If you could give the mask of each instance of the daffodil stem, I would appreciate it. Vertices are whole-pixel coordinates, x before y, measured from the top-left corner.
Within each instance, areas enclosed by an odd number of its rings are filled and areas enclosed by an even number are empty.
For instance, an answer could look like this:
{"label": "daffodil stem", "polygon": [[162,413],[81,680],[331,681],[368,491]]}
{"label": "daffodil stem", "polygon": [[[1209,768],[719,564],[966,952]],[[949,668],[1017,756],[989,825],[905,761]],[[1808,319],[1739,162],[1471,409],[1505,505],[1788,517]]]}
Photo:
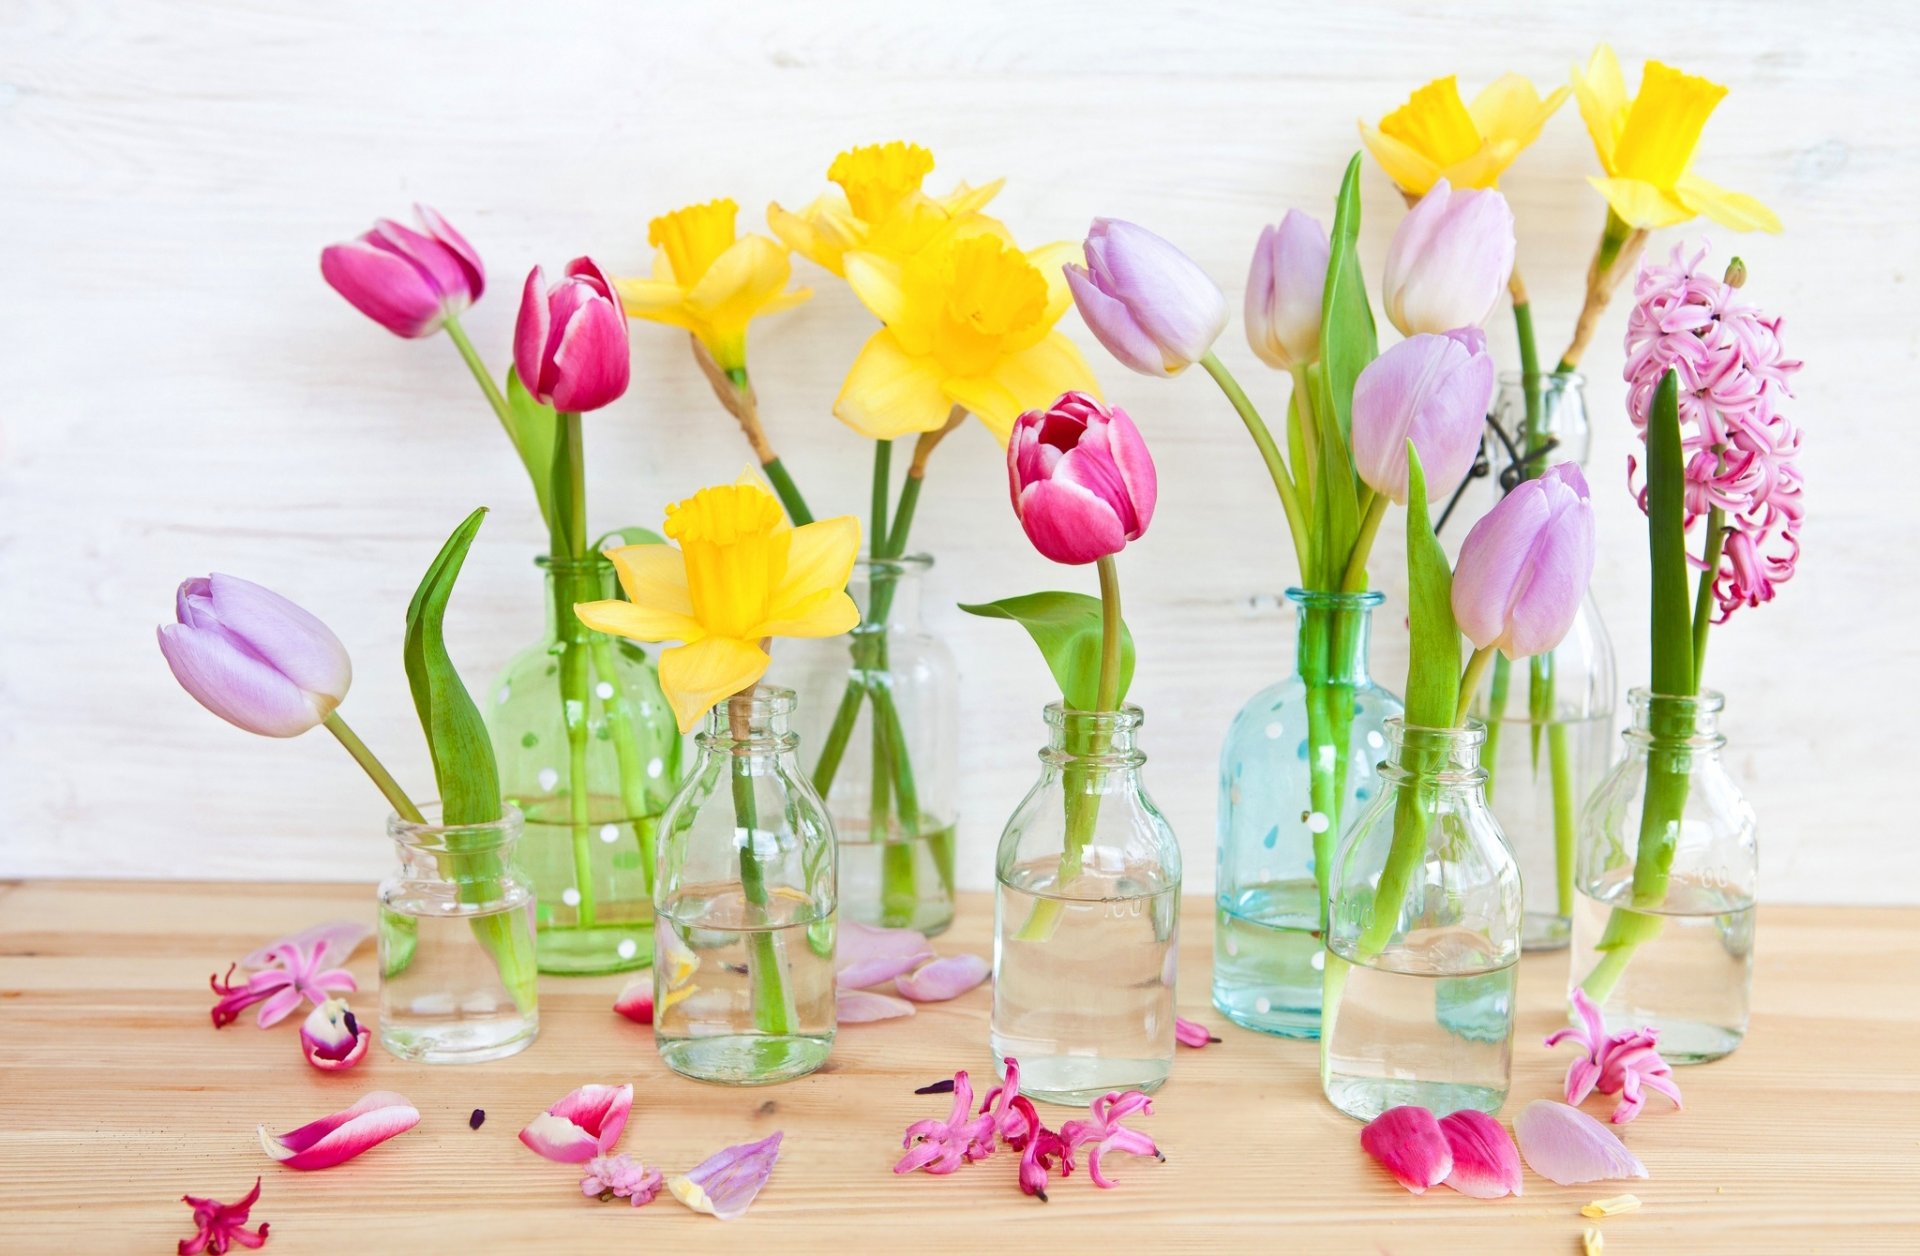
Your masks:
{"label": "daffodil stem", "polygon": [[1207,351],[1200,363],[1215,380],[1247,428],[1257,447],[1280,497],[1301,569],[1304,573],[1311,553],[1308,534],[1293,481],[1271,433],[1242,388],[1213,352]]}
{"label": "daffodil stem", "polygon": [[511,437],[508,403],[477,351],[466,334],[457,317],[449,316],[444,325],[449,338],[459,352],[503,426]]}
{"label": "daffodil stem", "polygon": [[814,522],[813,517],[797,486],[779,458],[775,457],[763,463],[762,467],[794,526],[799,527]]}
{"label": "daffodil stem", "polygon": [[324,719],[323,724],[336,738],[373,782],[394,809],[404,819],[415,824],[425,824],[424,816],[387,769],[335,710]]}
{"label": "daffodil stem", "polygon": [[891,440],[876,440],[874,446],[871,498],[872,509],[869,542],[869,555],[876,559],[882,559],[890,555],[887,539],[890,491],[890,460],[892,445]]}

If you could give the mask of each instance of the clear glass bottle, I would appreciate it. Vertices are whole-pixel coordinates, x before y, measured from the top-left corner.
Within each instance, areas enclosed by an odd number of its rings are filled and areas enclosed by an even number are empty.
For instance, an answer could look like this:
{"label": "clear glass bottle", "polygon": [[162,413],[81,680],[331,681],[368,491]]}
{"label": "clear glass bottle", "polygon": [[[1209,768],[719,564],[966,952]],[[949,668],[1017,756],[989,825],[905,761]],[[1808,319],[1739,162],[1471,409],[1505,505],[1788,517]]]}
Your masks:
{"label": "clear glass bottle", "polygon": [[[1567,637],[1552,651],[1515,666],[1498,657],[1471,708],[1488,726],[1482,761],[1488,772],[1487,792],[1520,862],[1526,899],[1525,950],[1554,950],[1567,946],[1574,900],[1574,863],[1579,808],[1609,769],[1616,719],[1617,685],[1613,647],[1590,590]],[[1534,473],[1566,460],[1585,464],[1591,443],[1582,376],[1570,373],[1541,376],[1531,399],[1519,373],[1502,374],[1494,417],[1519,450],[1535,451],[1527,466]],[[1490,452],[1498,466],[1509,467],[1512,456],[1497,448]],[[1516,477],[1493,480],[1496,495]]]}
{"label": "clear glass bottle", "polygon": [[699,1080],[745,1085],[776,1083],[810,1073],[825,1063],[835,1038],[836,851],[832,823],[796,758],[797,737],[788,728],[796,703],[792,690],[764,685],[716,705],[697,741],[696,761],[662,819],[659,879],[656,887],[655,1038],[663,1060],[676,1071]]}
{"label": "clear glass bottle", "polygon": [[932,565],[931,557],[916,555],[892,560],[860,559],[847,589],[862,611],[862,623],[846,637],[793,643],[793,663],[781,666],[802,696],[799,717],[806,770],[825,802],[840,843],[840,900],[847,917],[864,924],[912,928],[932,936],[951,925],[955,909],[954,848],[958,751],[957,668],[947,644],[924,629],[919,617],[922,578]]}
{"label": "clear glass bottle", "polygon": [[1002,1073],[1009,1056],[1020,1060],[1022,1093],[1051,1102],[1081,1106],[1110,1090],[1156,1090],[1170,1072],[1175,1046],[1175,1001],[1181,860],[1173,830],[1145,791],[1136,739],[1143,713],[1134,705],[1109,713],[1067,711],[1058,702],[1045,709],[1050,741],[1040,754],[1042,775],[1008,822],[998,849],[991,1047]]}
{"label": "clear glass bottle", "polygon": [[[1316,875],[1316,848],[1325,852],[1328,865],[1343,824],[1378,793],[1377,763],[1384,755],[1386,722],[1402,713],[1401,699],[1375,683],[1368,671],[1371,613],[1384,599],[1381,593],[1339,594],[1290,589],[1286,595],[1297,608],[1296,672],[1250,698],[1231,725],[1221,754],[1212,999],[1217,1009],[1244,1028],[1307,1039],[1319,1035],[1323,977],[1322,895]],[[1313,766],[1324,765],[1317,782]]]}
{"label": "clear glass bottle", "polygon": [[515,847],[522,834],[522,814],[509,806],[501,819],[490,823],[448,826],[438,824],[438,806],[428,805],[425,824],[389,816],[387,829],[398,850],[399,866],[379,887],[380,1039],[385,1049],[402,1059],[427,1063],[467,1063],[498,1059],[526,1049],[538,1033],[538,1017],[532,887],[515,862]]}
{"label": "clear glass bottle", "polygon": [[1643,688],[1629,694],[1634,723],[1624,735],[1625,754],[1582,809],[1571,976],[1600,1007],[1612,1033],[1650,1025],[1659,1030],[1659,1053],[1674,1065],[1719,1059],[1738,1048],[1749,1021],[1758,865],[1756,817],[1721,759],[1725,740],[1717,725],[1724,699],[1712,690],[1690,697],[1656,697]]}
{"label": "clear glass bottle", "polygon": [[1335,1108],[1365,1121],[1396,1105],[1419,1105],[1441,1114],[1468,1108],[1495,1113],[1509,1090],[1522,913],[1521,875],[1486,798],[1479,756],[1485,729],[1476,721],[1451,729],[1409,727],[1396,720],[1389,722],[1389,758],[1382,768],[1383,791],[1350,825],[1343,837],[1333,877],[1321,1059],[1323,1090]]}
{"label": "clear glass bottle", "polygon": [[657,822],[679,783],[683,741],[662,693],[654,664],[638,644],[587,629],[573,614],[574,603],[616,597],[617,583],[610,561],[598,552],[581,562],[542,556],[537,561],[547,575],[547,626],[543,638],[516,656],[498,680],[487,716],[505,797],[527,816],[522,861],[538,890],[539,968],[557,974],[605,973],[645,967],[652,955],[652,895]]}

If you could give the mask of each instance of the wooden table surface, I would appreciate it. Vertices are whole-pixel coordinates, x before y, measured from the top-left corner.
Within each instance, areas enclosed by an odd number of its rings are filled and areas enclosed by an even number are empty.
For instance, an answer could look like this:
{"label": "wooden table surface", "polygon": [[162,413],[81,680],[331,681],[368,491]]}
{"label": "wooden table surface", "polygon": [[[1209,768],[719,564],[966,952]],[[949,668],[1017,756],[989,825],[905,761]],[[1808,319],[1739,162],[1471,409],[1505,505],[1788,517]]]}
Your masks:
{"label": "wooden table surface", "polygon": [[[265,941],[322,919],[373,917],[366,887],[37,882],[0,885],[0,1251],[18,1253],[164,1252],[191,1229],[183,1192],[232,1201],[265,1176],[254,1219],[271,1222],[269,1253],[685,1252],[1102,1250],[1328,1253],[1578,1253],[1582,1203],[1629,1189],[1644,1209],[1601,1222],[1608,1253],[1920,1252],[1920,909],[1762,909],[1752,1036],[1733,1058],[1681,1073],[1687,1109],[1672,1114],[1657,1097],[1624,1135],[1652,1172],[1650,1181],[1560,1188],[1528,1172],[1524,1197],[1487,1203],[1440,1190],[1407,1195],[1359,1150],[1357,1126],[1321,1101],[1314,1046],[1239,1032],[1207,1005],[1210,914],[1199,895],[1186,904],[1182,1011],[1215,1027],[1223,1043],[1182,1054],[1146,1121],[1168,1161],[1114,1160],[1118,1189],[1100,1192],[1078,1171],[1042,1203],[1017,1192],[1014,1158],[1004,1152],[947,1178],[890,1173],[907,1122],[946,1111],[947,1098],[911,1092],[960,1068],[990,1074],[985,989],[901,1021],[844,1027],[827,1070],[779,1088],[736,1090],[695,1084],[665,1070],[646,1031],[609,1010],[621,977],[544,981],[540,1040],[513,1059],[469,1067],[412,1066],[374,1050],[355,1071],[322,1075],[300,1061],[296,1025],[210,1027],[205,977]],[[665,1195],[643,1210],[583,1199],[576,1168],[541,1161],[514,1139],[522,1124],[578,1084],[630,1080],[637,1098],[621,1148],[674,1171],[726,1145],[785,1130],[783,1157],[750,1216],[730,1224],[693,1214]],[[419,1127],[345,1165],[312,1174],[279,1169],[260,1152],[255,1125],[281,1131],[339,1109],[375,1088],[406,1094],[424,1115]],[[1546,1051],[1539,1040],[1559,1022],[1564,957],[1525,960],[1511,1113],[1535,1097],[1557,1097],[1569,1050]],[[974,894],[939,949],[987,948],[990,904]],[[377,1005],[371,943],[353,962],[369,1014]],[[477,1133],[466,1122],[475,1106],[489,1114]]]}

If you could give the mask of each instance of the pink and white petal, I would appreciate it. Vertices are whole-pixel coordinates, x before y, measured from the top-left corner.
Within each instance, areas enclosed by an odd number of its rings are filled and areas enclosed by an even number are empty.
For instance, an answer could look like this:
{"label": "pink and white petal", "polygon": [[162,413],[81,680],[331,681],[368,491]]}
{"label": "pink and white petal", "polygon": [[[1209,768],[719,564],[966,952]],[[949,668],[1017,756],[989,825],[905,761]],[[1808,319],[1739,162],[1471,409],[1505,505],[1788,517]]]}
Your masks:
{"label": "pink and white petal", "polygon": [[901,996],[916,1002],[946,1001],[970,991],[988,979],[991,973],[991,964],[980,956],[964,953],[935,960],[895,979],[895,987]]}
{"label": "pink and white petal", "polygon": [[1066,565],[1085,565],[1121,551],[1126,545],[1126,530],[1111,504],[1082,486],[1056,479],[1027,486],[1021,493],[1019,517],[1028,538],[1044,557]]}
{"label": "pink and white petal", "polygon": [[914,1004],[905,999],[871,991],[841,988],[837,992],[836,1020],[841,1024],[864,1023],[915,1015]]}
{"label": "pink and white petal", "polygon": [[561,1163],[583,1163],[600,1154],[600,1144],[593,1135],[571,1120],[544,1112],[519,1132],[518,1140],[541,1157]]}
{"label": "pink and white petal", "polygon": [[1649,1176],[1642,1162],[1601,1122],[1570,1106],[1548,1100],[1537,1100],[1529,1104],[1513,1121],[1521,1156],[1536,1173],[1561,1185]]}
{"label": "pink and white petal", "polygon": [[1475,1198],[1490,1199],[1522,1194],[1522,1175],[1520,1158],[1512,1138],[1501,1124],[1488,1114],[1475,1110],[1460,1110],[1440,1119],[1438,1123],[1453,1155],[1453,1168],[1443,1182],[1455,1191]]}
{"label": "pink and white petal", "polygon": [[349,921],[331,921],[315,925],[289,936],[263,946],[241,959],[241,966],[250,969],[266,968],[280,962],[272,955],[276,948],[292,945],[313,954],[315,967],[337,965],[348,959],[362,944],[373,936],[373,929],[365,924]]}
{"label": "pink and white petal", "polygon": [[353,1046],[347,1053],[336,1058],[316,1051],[303,1037],[303,1051],[309,1064],[323,1071],[344,1071],[357,1065],[367,1054],[371,1039],[371,1030],[362,1024],[358,1029]]}
{"label": "pink and white petal", "polygon": [[616,1012],[639,1024],[650,1025],[654,1022],[655,1006],[652,976],[650,972],[629,983],[616,998],[613,1006]]}
{"label": "pink and white petal", "polygon": [[924,934],[911,929],[875,927],[852,921],[842,921],[838,930],[836,953],[836,980],[839,987],[856,989],[881,984],[934,958],[935,954]]}
{"label": "pink and white petal", "polygon": [[764,1140],[723,1149],[686,1174],[675,1176],[667,1186],[676,1199],[694,1211],[706,1213],[722,1220],[731,1220],[743,1216],[769,1178],[778,1158],[783,1132],[777,1131]]}
{"label": "pink and white petal", "polygon": [[[610,1150],[617,1142],[630,1114],[633,1098],[631,1083],[620,1085],[591,1084],[577,1088],[552,1106],[521,1132],[520,1139],[525,1145],[550,1159],[573,1162]],[[583,1137],[590,1151],[584,1156],[577,1154]]]}
{"label": "pink and white petal", "polygon": [[403,1096],[390,1092],[371,1092],[347,1109],[280,1135],[270,1135],[262,1124],[257,1131],[264,1151],[273,1159],[295,1170],[317,1170],[340,1164],[417,1125],[421,1115]]}
{"label": "pink and white petal", "polygon": [[1401,1106],[1384,1111],[1361,1131],[1361,1146],[1386,1168],[1400,1184],[1412,1193],[1420,1194],[1446,1179],[1453,1169],[1453,1156],[1450,1144],[1431,1110],[1414,1106]]}

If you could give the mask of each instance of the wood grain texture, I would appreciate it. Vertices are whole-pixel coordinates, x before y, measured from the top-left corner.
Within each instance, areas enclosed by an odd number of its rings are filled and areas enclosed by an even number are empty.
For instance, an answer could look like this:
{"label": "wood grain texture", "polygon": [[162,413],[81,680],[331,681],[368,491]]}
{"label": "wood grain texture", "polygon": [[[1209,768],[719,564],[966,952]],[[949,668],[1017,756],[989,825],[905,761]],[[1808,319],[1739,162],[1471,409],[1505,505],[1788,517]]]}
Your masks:
{"label": "wood grain texture", "polygon": [[[694,1084],[665,1070],[646,1031],[610,1011],[620,978],[545,981],[540,1039],[519,1057],[480,1066],[434,1067],[401,1063],[376,1048],[355,1072],[322,1076],[299,1060],[296,1026],[209,1028],[203,976],[285,929],[330,917],[372,919],[368,888],[51,882],[0,887],[0,1246],[12,1252],[159,1252],[184,1231],[183,1191],[232,1199],[266,1175],[256,1218],[271,1222],[270,1253],[603,1252],[1265,1250],[1323,1253],[1570,1253],[1578,1251],[1579,1205],[1628,1189],[1646,1202],[1642,1212],[1603,1221],[1608,1253],[1911,1253],[1920,1222],[1912,1171],[1920,1124],[1920,910],[1762,909],[1752,1036],[1732,1058],[1680,1073],[1686,1108],[1674,1114],[1658,1099],[1622,1134],[1652,1172],[1650,1181],[1562,1188],[1528,1173],[1523,1198],[1484,1203],[1441,1190],[1412,1198],[1362,1154],[1354,1124],[1320,1099],[1315,1048],[1225,1027],[1208,1006],[1207,904],[1189,897],[1182,921],[1183,1012],[1219,1028],[1220,1045],[1182,1054],[1145,1127],[1168,1159],[1110,1163],[1118,1188],[1101,1192],[1078,1172],[1042,1204],[1018,1194],[1014,1160],[1003,1154],[947,1178],[892,1176],[902,1127],[948,1102],[910,1092],[959,1068],[990,1075],[985,988],[902,1021],[843,1028],[827,1071],[780,1087],[745,1091]],[[581,1199],[575,1169],[540,1161],[514,1140],[524,1122],[579,1083],[634,1081],[636,1106],[621,1148],[674,1170],[722,1146],[784,1129],[783,1158],[750,1217],[731,1226],[693,1215],[665,1197],[640,1212]],[[398,1090],[423,1112],[420,1127],[342,1167],[304,1175],[267,1162],[253,1128],[289,1129],[376,1089]],[[1565,957],[1524,960],[1511,1114],[1530,1099],[1557,1096],[1567,1057],[1538,1043],[1559,1022]],[[992,910],[984,895],[970,895],[941,951],[986,950]],[[369,946],[352,965],[374,1009],[376,972]],[[466,1125],[472,1107],[489,1114],[477,1133]]]}
{"label": "wood grain texture", "polygon": [[[178,579],[211,568],[262,579],[328,618],[353,650],[359,680],[345,713],[406,781],[427,776],[400,669],[401,608],[440,538],[478,502],[497,507],[464,575],[448,628],[476,690],[540,628],[536,521],[523,475],[445,340],[404,343],[362,320],[319,281],[317,251],[422,198],[460,223],[490,263],[492,289],[467,321],[480,347],[502,368],[521,276],[589,250],[619,273],[645,266],[647,218],[690,201],[731,194],[753,228],[767,200],[804,204],[841,147],[901,135],[929,143],[940,160],[931,185],[1009,177],[995,208],[1027,242],[1075,236],[1096,213],[1141,221],[1189,249],[1239,305],[1250,242],[1290,205],[1326,214],[1360,116],[1377,117],[1430,77],[1456,71],[1467,91],[1512,68],[1552,83],[1605,36],[1629,66],[1660,56],[1731,85],[1698,157],[1702,174],[1775,206],[1788,234],[1738,240],[1758,300],[1785,312],[1800,394],[1810,510],[1802,572],[1776,602],[1716,634],[1708,678],[1727,693],[1731,762],[1760,813],[1768,900],[1920,902],[1920,849],[1901,828],[1904,781],[1886,770],[1882,694],[1916,689],[1920,587],[1906,580],[1920,527],[1886,470],[1920,465],[1920,426],[1906,420],[1900,391],[1920,359],[1909,281],[1920,258],[1913,67],[1920,10],[1885,0],[1820,8],[1779,0],[1667,4],[1190,3],[780,4],[597,0],[558,6],[476,0],[453,15],[365,0],[302,7],[248,0],[11,0],[0,12],[0,337],[10,367],[0,442],[0,874],[372,878],[382,867],[381,802],[323,737],[270,747],[215,723],[176,692],[151,643]],[[1160,463],[1162,499],[1152,532],[1122,560],[1153,790],[1184,841],[1191,889],[1211,878],[1217,750],[1232,712],[1291,665],[1291,621],[1277,597],[1294,576],[1276,501],[1237,421],[1203,376],[1147,381],[1112,364],[1068,316],[1111,396],[1138,417]],[[997,831],[1032,779],[1047,679],[1038,657],[1004,626],[966,618],[951,605],[1048,587],[1091,589],[1091,573],[1049,567],[1018,536],[992,441],[975,425],[940,451],[915,531],[939,561],[925,600],[965,671],[961,879],[986,887]],[[588,426],[595,525],[655,522],[664,501],[737,473],[747,454],[674,333],[634,325],[635,388]],[[754,328],[753,368],[770,431],[819,510],[862,509],[867,451],[828,411],[871,320],[833,277],[798,264],[816,299]],[[1546,351],[1565,342],[1602,212],[1588,140],[1570,103],[1505,179]],[[1619,648],[1622,685],[1646,674],[1644,540],[1625,488],[1617,306],[1590,353],[1602,556],[1596,586]],[[1378,618],[1377,673],[1396,689],[1404,675],[1403,568],[1392,526],[1373,569],[1390,600]],[[1378,169],[1367,168],[1362,259],[1375,279],[1401,208]],[[1263,405],[1278,411],[1285,385],[1256,362],[1233,327],[1221,351]],[[1489,329],[1504,364],[1514,365],[1504,314]]]}

